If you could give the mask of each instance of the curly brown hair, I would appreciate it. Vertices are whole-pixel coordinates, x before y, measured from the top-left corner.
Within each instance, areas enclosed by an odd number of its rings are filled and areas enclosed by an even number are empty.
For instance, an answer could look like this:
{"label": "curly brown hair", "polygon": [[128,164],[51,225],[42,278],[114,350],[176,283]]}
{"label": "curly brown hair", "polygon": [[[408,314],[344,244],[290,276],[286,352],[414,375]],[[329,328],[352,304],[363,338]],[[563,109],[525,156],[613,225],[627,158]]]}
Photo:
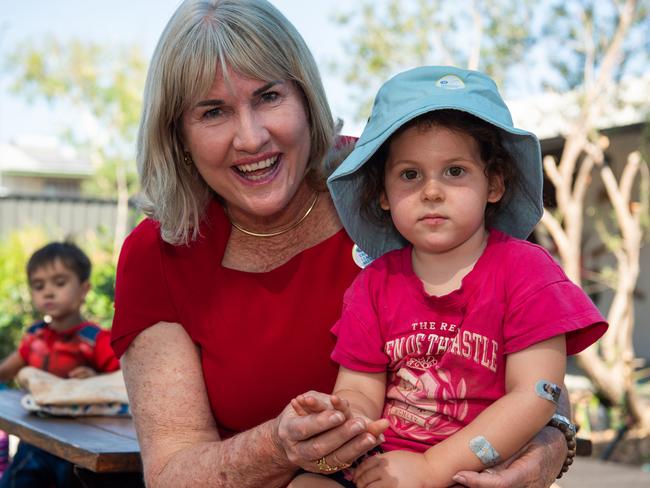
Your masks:
{"label": "curly brown hair", "polygon": [[515,187],[520,184],[521,176],[511,154],[504,146],[500,130],[495,126],[469,113],[452,109],[446,109],[425,113],[411,120],[402,126],[386,140],[362,168],[363,182],[360,195],[361,213],[372,222],[381,225],[392,225],[390,212],[382,209],[379,202],[380,195],[384,192],[384,178],[385,166],[389,152],[391,140],[411,127],[417,127],[423,131],[437,126],[469,135],[478,143],[481,159],[485,163],[484,172],[490,181],[497,176],[502,176],[505,191],[501,199],[494,203],[488,203],[485,213],[486,227],[490,227],[500,207],[507,203]]}

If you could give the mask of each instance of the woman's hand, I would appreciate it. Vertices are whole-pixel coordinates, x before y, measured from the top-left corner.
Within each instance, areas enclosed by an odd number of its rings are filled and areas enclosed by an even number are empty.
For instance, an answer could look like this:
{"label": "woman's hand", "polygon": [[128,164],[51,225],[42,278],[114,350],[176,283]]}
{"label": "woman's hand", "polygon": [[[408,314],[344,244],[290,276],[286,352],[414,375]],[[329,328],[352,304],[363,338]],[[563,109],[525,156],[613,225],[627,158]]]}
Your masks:
{"label": "woman's hand", "polygon": [[431,468],[423,454],[405,451],[392,451],[387,453],[369,457],[354,471],[354,481],[359,488],[369,487],[374,488],[417,488],[426,486],[427,480],[431,478],[430,473]]}
{"label": "woman's hand", "polygon": [[546,488],[552,485],[563,465],[567,452],[566,440],[560,431],[552,427],[546,427],[535,436],[517,455],[503,463],[480,473],[469,471],[461,471],[454,477],[454,481],[469,488]]}
{"label": "woman's hand", "polygon": [[[311,398],[305,405],[302,401],[288,405],[279,417],[277,432],[278,441],[290,462],[308,471],[319,473],[318,460],[322,458],[328,466],[347,467],[360,456],[383,441],[383,436],[365,419],[353,416],[346,401],[334,396],[312,391],[303,396]],[[373,433],[369,432],[369,425]]]}

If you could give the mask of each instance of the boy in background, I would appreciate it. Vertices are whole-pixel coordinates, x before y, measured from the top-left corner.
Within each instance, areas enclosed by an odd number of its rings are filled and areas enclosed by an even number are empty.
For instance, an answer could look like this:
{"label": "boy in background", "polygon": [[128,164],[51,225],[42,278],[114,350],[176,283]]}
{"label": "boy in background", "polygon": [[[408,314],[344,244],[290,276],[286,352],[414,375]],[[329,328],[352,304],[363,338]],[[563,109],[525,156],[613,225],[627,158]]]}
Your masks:
{"label": "boy in background", "polygon": [[[80,311],[90,287],[91,264],[89,258],[76,245],[66,242],[53,242],[36,251],[28,261],[26,270],[34,308],[44,316],[44,320],[36,323],[29,327],[22,338],[17,350],[0,362],[0,382],[11,381],[23,366],[32,366],[63,378],[83,378],[119,369],[119,363],[110,346],[109,339],[110,333],[95,324],[84,320]],[[0,488],[38,486],[74,487],[80,485],[74,474],[72,464],[34,446],[21,442],[12,462],[0,480]]]}

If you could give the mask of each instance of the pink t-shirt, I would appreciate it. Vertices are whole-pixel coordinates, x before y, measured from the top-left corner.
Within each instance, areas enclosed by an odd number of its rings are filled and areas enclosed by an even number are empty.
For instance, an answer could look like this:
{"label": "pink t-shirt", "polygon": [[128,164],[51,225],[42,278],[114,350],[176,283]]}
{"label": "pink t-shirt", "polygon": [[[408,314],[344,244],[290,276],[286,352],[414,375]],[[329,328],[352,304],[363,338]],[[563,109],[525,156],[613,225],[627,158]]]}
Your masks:
{"label": "pink t-shirt", "polygon": [[583,291],[569,280],[560,267],[543,248],[492,230],[486,248],[470,273],[464,278],[460,289],[442,297],[428,296],[411,266],[411,247],[389,253],[373,262],[359,275],[345,294],[342,316],[332,329],[338,340],[331,357],[345,368],[367,372],[388,372],[384,417],[391,421],[383,448],[387,450],[401,449],[422,452],[466,426],[482,411],[505,393],[505,356],[557,335],[566,334],[568,355],[579,352],[597,340],[608,328],[604,318]]}

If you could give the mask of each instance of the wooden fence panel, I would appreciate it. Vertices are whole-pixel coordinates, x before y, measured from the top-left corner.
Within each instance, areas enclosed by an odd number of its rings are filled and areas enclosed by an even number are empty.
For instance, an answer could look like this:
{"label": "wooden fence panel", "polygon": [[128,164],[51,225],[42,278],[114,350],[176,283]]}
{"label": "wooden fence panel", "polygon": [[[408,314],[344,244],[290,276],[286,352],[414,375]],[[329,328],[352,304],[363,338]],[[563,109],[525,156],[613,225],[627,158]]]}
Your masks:
{"label": "wooden fence panel", "polygon": [[[0,238],[5,238],[11,231],[32,227],[43,227],[47,233],[60,238],[80,236],[90,231],[109,235],[113,235],[117,210],[115,200],[107,199],[76,197],[56,197],[35,195],[12,194],[0,196]],[[130,225],[134,226],[138,214],[133,205],[130,201]]]}

